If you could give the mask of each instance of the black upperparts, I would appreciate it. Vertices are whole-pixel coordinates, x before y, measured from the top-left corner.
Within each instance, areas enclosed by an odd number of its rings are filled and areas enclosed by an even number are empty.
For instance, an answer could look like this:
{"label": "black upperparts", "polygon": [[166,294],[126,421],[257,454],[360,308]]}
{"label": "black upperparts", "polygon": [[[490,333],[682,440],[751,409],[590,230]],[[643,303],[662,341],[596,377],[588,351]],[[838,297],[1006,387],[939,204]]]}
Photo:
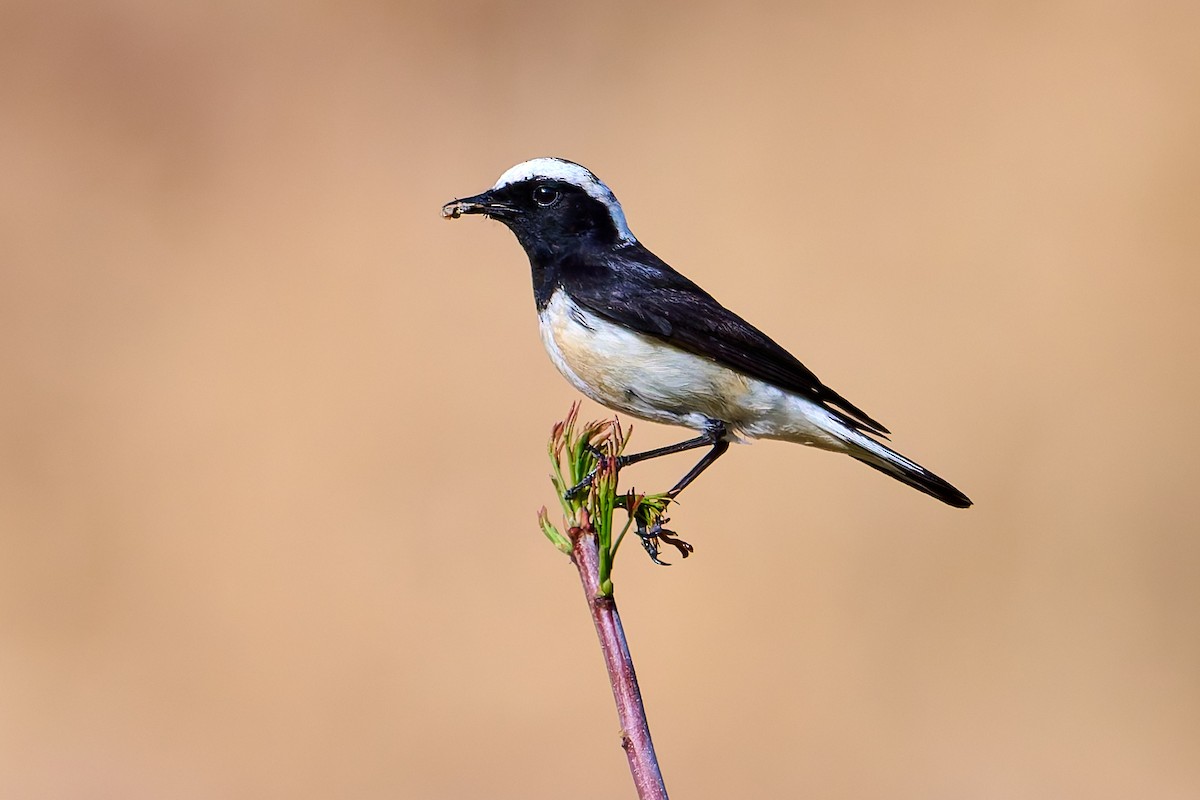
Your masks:
{"label": "black upperparts", "polygon": [[721,304],[701,288],[669,266],[639,243],[635,243],[609,248],[575,248],[548,266],[547,271],[555,274],[544,289],[546,301],[556,286],[566,291],[577,304],[602,317],[791,392],[827,406],[851,427],[886,436],[888,429],[820,381],[816,375],[780,345]]}

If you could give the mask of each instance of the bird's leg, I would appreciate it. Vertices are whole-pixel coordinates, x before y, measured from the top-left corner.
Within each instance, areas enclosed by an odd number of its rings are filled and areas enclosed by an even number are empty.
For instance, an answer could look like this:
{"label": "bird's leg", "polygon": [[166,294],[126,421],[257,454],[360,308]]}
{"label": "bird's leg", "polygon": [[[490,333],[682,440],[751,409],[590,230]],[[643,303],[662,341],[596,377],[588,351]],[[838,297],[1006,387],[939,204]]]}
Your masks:
{"label": "bird's leg", "polygon": [[678,453],[706,446],[712,446],[719,442],[725,433],[725,424],[718,422],[712,422],[700,436],[674,444],[619,458],[620,466],[626,466],[659,457]]}
{"label": "bird's leg", "polygon": [[[586,476],[576,484],[568,488],[564,493],[564,499],[571,500],[578,496],[581,492],[591,484],[600,468],[608,457],[598,448],[589,442],[583,445],[584,449],[597,459],[597,466],[590,471]],[[622,465],[621,461],[618,459],[618,470]]]}
{"label": "bird's leg", "polygon": [[[616,460],[618,469],[638,462],[708,446],[712,448],[676,484],[666,495],[671,502],[706,469],[728,450],[730,444],[725,438],[728,426],[716,420],[710,422],[700,436],[671,445],[627,456],[619,456]],[[695,549],[691,545],[663,526],[667,519],[661,515],[652,521],[638,512],[636,516],[636,532],[644,549],[654,563],[663,566],[670,565],[659,558],[659,541],[676,547],[684,559]],[[564,494],[567,499],[572,499],[592,483],[599,466]],[[593,449],[593,454],[599,459],[605,458]]]}
{"label": "bird's leg", "polygon": [[[637,519],[637,533],[651,560],[658,565],[669,565],[658,558],[660,540],[677,548],[684,559],[695,549],[689,543],[681,539],[672,531],[663,527],[666,518],[661,516],[648,525],[646,520]],[[726,426],[720,422],[712,424],[706,431],[705,442],[712,447],[693,468],[666,494],[671,502],[706,469],[728,450],[730,444],[725,438]]]}
{"label": "bird's leg", "polygon": [[702,458],[667,494],[672,501],[706,469],[728,450],[729,442],[723,439],[717,439],[712,445],[711,449]]}
{"label": "bird's leg", "polygon": [[[714,451],[719,448],[720,452],[714,456],[711,451],[693,471],[671,491],[676,494],[728,448],[728,443],[723,441],[726,430],[724,423],[713,421],[700,436],[674,444],[627,456],[618,456],[617,461],[617,469],[639,462],[707,446],[712,446]],[[564,497],[570,501],[590,485],[599,467],[596,468],[575,485],[571,487],[564,493]]]}

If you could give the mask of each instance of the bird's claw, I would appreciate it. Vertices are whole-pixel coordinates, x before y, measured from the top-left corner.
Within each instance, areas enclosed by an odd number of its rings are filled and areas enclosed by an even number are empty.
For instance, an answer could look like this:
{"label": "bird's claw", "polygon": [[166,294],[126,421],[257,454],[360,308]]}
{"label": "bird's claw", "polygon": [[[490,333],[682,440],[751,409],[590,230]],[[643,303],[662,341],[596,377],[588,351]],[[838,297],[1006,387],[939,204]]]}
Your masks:
{"label": "bird's claw", "polygon": [[568,488],[563,495],[564,499],[570,501],[575,499],[586,489],[590,486],[596,475],[596,470],[593,470],[578,483]]}
{"label": "bird's claw", "polygon": [[[599,471],[611,457],[604,454],[599,448],[588,442],[583,446],[597,461],[597,466],[590,471],[585,477],[576,484],[568,488],[564,493],[564,499],[569,501],[575,499],[586,489],[590,486]],[[624,464],[620,456],[615,458],[617,470],[621,468]]]}
{"label": "bird's claw", "polygon": [[659,546],[660,541],[675,547],[680,552],[681,558],[686,558],[694,551],[694,547],[685,541],[679,538],[675,532],[661,526],[667,520],[663,517],[647,527],[644,522],[638,521],[637,534],[643,546],[653,563],[662,566],[669,566],[671,562],[663,562],[658,556],[660,551]]}

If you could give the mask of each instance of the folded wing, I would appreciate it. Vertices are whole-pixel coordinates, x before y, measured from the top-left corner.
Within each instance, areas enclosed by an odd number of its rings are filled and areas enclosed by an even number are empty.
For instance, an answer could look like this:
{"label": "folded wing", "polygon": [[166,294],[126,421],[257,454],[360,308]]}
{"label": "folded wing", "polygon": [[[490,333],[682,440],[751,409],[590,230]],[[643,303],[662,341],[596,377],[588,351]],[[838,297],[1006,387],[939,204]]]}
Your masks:
{"label": "folded wing", "polygon": [[573,275],[570,283],[573,300],[592,312],[646,335],[653,336],[690,353],[706,357],[742,373],[820,403],[853,428],[882,436],[890,432],[881,424],[821,382],[816,375],[781,346],[733,312],[725,308],[710,295],[637,243],[605,255],[602,263],[573,262],[563,266]]}

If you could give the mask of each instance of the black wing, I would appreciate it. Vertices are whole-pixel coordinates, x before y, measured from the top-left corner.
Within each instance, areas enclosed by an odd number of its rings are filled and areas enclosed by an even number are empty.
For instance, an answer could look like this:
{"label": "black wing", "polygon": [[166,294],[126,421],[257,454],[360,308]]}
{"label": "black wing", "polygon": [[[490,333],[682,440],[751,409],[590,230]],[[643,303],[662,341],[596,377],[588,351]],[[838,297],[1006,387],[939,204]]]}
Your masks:
{"label": "black wing", "polygon": [[823,383],[816,375],[776,342],[731,311],[641,245],[633,244],[604,255],[601,262],[565,264],[561,277],[574,301],[594,313],[644,334],[654,336],[680,348],[829,407],[851,427],[884,436],[889,430]]}

